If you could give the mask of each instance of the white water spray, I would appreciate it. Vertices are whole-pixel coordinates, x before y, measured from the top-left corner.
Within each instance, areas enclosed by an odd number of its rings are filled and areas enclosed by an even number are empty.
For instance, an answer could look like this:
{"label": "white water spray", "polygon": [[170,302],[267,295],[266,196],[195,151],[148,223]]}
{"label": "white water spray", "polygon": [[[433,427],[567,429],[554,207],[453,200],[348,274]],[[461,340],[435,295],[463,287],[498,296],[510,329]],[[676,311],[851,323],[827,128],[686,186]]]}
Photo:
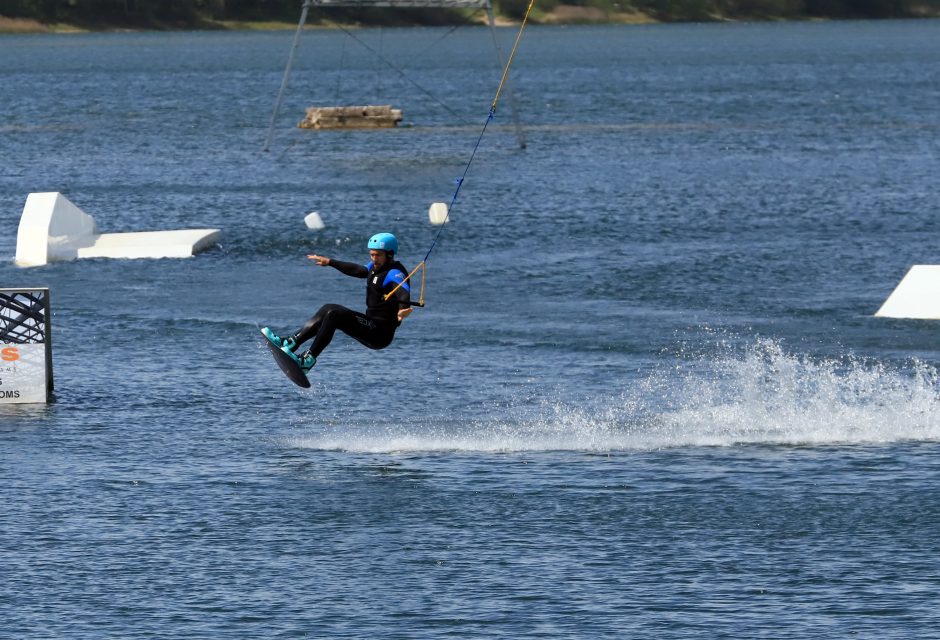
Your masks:
{"label": "white water spray", "polygon": [[697,446],[733,446],[742,444],[841,445],[940,440],[940,373],[935,367],[916,361],[899,368],[852,358],[821,360],[786,353],[778,342],[760,341],[739,355],[730,354],[680,361],[674,368],[659,371],[615,397],[604,397],[575,405],[545,399],[538,405],[495,410],[490,417],[466,423],[428,419],[420,424],[368,425],[290,439],[289,446],[361,452],[462,451],[483,452],[573,451],[599,452]]}

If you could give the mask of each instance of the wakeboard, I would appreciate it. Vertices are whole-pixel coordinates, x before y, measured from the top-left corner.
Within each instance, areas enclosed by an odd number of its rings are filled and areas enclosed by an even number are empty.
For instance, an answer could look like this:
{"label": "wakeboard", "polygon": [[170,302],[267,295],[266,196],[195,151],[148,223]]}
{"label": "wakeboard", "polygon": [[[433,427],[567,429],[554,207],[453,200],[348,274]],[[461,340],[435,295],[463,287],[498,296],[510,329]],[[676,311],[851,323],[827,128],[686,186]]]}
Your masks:
{"label": "wakeboard", "polygon": [[262,333],[265,343],[271,352],[277,365],[288,378],[297,385],[301,387],[307,388],[311,387],[311,383],[306,376],[297,362],[285,353]]}

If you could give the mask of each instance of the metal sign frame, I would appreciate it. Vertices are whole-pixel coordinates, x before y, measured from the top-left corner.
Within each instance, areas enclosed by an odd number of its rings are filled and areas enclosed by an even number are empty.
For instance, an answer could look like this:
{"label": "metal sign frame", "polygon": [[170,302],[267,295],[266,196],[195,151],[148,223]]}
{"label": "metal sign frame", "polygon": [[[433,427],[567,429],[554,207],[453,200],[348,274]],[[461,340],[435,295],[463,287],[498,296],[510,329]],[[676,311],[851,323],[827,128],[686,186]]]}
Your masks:
{"label": "metal sign frame", "polygon": [[[17,388],[17,395],[9,397],[5,394],[0,394],[0,401],[23,402],[39,401],[47,402],[54,388],[52,356],[52,332],[50,294],[48,288],[0,288],[0,346],[0,388],[4,380],[16,382],[17,367],[15,363],[19,361],[21,346],[32,349],[32,345],[43,345],[44,353],[44,367],[45,398],[41,400],[22,400]],[[30,370],[29,375],[37,373]]]}

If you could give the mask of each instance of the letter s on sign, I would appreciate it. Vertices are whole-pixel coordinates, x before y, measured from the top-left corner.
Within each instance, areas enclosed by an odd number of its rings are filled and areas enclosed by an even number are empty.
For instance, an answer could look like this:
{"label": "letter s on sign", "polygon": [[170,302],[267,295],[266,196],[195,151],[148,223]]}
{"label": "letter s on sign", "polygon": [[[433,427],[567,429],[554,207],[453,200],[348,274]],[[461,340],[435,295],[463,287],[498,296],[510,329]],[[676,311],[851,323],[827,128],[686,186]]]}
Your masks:
{"label": "letter s on sign", "polygon": [[8,347],[1,350],[0,353],[0,359],[7,362],[12,362],[18,360],[20,356],[17,347]]}

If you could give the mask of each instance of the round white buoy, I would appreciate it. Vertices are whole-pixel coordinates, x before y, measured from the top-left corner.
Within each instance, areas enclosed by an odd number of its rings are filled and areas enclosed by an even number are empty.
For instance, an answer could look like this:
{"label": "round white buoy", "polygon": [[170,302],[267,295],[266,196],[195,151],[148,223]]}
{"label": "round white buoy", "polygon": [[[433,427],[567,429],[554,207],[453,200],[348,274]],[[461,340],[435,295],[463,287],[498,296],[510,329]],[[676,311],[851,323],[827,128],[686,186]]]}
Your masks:
{"label": "round white buoy", "polygon": [[314,211],[308,214],[304,219],[304,221],[307,227],[312,230],[320,230],[326,227],[318,212]]}
{"label": "round white buoy", "polygon": [[440,202],[431,203],[429,210],[429,219],[432,225],[441,225],[450,220],[448,216],[448,208],[446,203]]}

